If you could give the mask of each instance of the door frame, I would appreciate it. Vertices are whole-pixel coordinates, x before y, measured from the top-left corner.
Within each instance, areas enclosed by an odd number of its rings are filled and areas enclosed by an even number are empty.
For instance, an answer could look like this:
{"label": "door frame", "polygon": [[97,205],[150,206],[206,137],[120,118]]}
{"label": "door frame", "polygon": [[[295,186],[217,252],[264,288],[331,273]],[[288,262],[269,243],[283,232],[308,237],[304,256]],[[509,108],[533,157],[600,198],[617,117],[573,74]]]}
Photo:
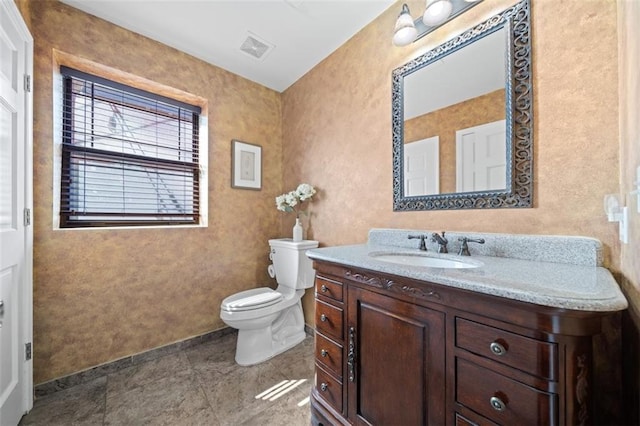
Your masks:
{"label": "door frame", "polygon": [[22,305],[20,319],[23,339],[21,343],[24,350],[27,344],[31,344],[32,356],[30,360],[23,359],[21,376],[23,393],[22,398],[22,412],[27,413],[33,406],[33,278],[33,143],[33,57],[34,43],[33,38],[17,6],[13,0],[0,0],[1,13],[9,19],[18,31],[23,42],[25,57],[25,79],[28,79],[28,86],[24,93],[24,119],[22,123],[24,127],[24,207],[30,217],[30,223],[24,227],[25,252],[23,281],[20,286]]}

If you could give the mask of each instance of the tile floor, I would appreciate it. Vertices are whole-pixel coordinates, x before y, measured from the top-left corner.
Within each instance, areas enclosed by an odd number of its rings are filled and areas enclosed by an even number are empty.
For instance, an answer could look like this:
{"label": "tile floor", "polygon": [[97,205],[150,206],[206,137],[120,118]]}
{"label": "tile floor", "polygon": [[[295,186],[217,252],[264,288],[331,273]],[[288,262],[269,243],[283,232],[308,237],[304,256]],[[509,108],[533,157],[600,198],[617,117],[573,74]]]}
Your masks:
{"label": "tile floor", "polygon": [[234,360],[236,334],[232,333],[212,341],[130,367],[112,374],[37,399],[31,412],[22,419],[19,425],[180,425],[272,425],[301,426],[310,424],[309,404],[308,399],[313,379],[313,338],[309,336],[298,346],[266,362],[250,367],[239,367]]}

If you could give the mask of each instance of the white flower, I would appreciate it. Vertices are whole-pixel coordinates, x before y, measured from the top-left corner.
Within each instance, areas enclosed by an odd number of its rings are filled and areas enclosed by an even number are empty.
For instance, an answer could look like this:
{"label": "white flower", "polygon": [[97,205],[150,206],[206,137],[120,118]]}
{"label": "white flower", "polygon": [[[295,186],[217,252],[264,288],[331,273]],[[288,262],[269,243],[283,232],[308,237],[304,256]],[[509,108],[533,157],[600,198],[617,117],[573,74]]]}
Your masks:
{"label": "white flower", "polygon": [[299,213],[295,206],[301,204],[305,201],[311,199],[316,192],[315,188],[309,184],[303,183],[298,186],[296,190],[280,195],[275,198],[275,203],[278,210],[286,212],[295,211],[297,216]]}
{"label": "white flower", "polygon": [[301,202],[311,198],[316,192],[316,191],[312,185],[304,183],[302,183],[297,187],[296,192]]}
{"label": "white flower", "polygon": [[286,198],[284,193],[283,195],[277,196],[275,200],[276,202],[276,206],[278,210],[286,212],[292,211],[292,208],[288,205],[286,203]]}
{"label": "white flower", "polygon": [[295,191],[292,191],[284,195],[285,197],[285,202],[291,207],[293,207],[298,204],[298,197]]}

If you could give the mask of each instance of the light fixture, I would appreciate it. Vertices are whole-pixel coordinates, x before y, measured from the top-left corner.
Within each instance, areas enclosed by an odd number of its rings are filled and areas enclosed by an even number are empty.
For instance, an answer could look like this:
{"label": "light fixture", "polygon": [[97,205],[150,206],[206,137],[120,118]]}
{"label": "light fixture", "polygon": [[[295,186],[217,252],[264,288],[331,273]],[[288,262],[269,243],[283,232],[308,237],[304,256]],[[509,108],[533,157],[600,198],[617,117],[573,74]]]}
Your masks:
{"label": "light fixture", "polygon": [[452,10],[452,4],[450,0],[426,0],[426,7],[422,19],[424,24],[428,26],[434,26],[442,23],[446,21],[451,14]]}
{"label": "light fixture", "polygon": [[426,0],[425,10],[423,16],[415,20],[411,17],[408,5],[403,3],[401,12],[396,22],[394,31],[393,40],[394,45],[399,46],[405,46],[423,37],[430,32],[476,5],[484,0]]}
{"label": "light fixture", "polygon": [[407,4],[403,4],[401,12],[396,22],[394,31],[393,40],[394,45],[399,46],[404,46],[414,41],[417,35],[417,31],[409,10]]}

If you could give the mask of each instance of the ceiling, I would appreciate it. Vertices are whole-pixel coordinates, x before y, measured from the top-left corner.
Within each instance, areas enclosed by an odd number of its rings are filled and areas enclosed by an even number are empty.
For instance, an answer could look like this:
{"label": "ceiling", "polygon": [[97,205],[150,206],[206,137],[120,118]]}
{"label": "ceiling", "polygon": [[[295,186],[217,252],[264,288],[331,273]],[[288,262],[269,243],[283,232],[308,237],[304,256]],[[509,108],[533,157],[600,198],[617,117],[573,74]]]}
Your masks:
{"label": "ceiling", "polygon": [[[395,0],[61,0],[62,2],[120,26],[158,41],[279,92],[286,89],[388,8]],[[244,45],[246,50],[254,54],[264,52],[260,59],[239,49]],[[389,28],[390,38],[393,29]]]}

